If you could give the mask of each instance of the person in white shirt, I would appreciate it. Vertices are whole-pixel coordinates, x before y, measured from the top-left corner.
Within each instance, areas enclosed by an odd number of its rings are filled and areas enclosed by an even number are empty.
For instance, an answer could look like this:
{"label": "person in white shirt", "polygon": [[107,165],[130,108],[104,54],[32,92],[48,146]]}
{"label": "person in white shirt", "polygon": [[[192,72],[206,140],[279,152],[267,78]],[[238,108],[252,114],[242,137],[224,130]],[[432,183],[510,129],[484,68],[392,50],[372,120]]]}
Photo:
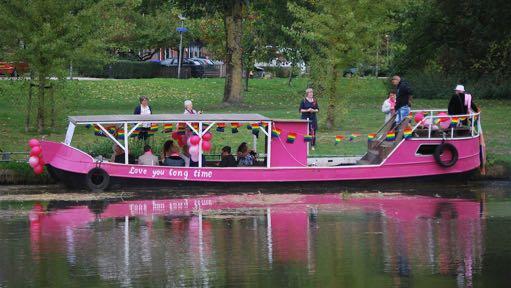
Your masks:
{"label": "person in white shirt", "polygon": [[193,109],[193,104],[191,100],[185,100],[184,103],[185,110],[184,110],[183,114],[202,114],[202,111],[197,111]]}
{"label": "person in white shirt", "polygon": [[[140,105],[136,106],[134,112],[135,115],[148,115],[152,114],[152,109],[150,105],[149,107],[149,100],[147,96],[140,96],[139,101],[140,101]],[[142,129],[141,130],[138,137],[140,139],[146,140],[149,136],[148,137],[148,132],[151,126],[151,123],[145,122],[138,126]]]}
{"label": "person in white shirt", "polygon": [[385,119],[384,123],[387,123],[392,116],[395,112],[396,96],[396,92],[393,90],[394,91],[390,91],[389,94],[388,98],[383,102],[381,110],[385,115]]}
{"label": "person in white shirt", "polygon": [[145,145],[144,148],[144,154],[140,155],[138,159],[138,164],[141,165],[159,166],[159,161],[157,156],[153,155],[151,147],[149,145]]}

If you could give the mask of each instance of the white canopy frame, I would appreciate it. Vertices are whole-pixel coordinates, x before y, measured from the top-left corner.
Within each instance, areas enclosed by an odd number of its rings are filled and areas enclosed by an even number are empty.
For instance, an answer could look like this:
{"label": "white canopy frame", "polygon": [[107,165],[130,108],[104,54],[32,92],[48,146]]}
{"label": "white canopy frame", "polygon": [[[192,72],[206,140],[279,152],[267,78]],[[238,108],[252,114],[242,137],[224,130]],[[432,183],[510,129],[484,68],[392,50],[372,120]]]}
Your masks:
{"label": "white canopy frame", "polygon": [[[137,121],[131,120],[131,116],[129,120],[122,121],[111,119],[99,120],[100,116],[76,116],[70,117],[70,121],[66,135],[65,144],[70,145],[77,124],[80,125],[95,125],[99,127],[101,131],[124,151],[125,155],[125,164],[129,164],[129,138],[138,127],[142,124],[148,122],[155,124],[159,124],[176,123],[177,125],[184,122],[190,130],[200,137],[199,148],[199,168],[203,168],[202,157],[203,153],[202,148],[202,139],[203,135],[210,131],[212,127],[218,123],[227,121],[209,120],[204,120],[196,119],[184,121],[174,120],[151,120],[141,119]],[[271,136],[272,120],[261,116],[257,114],[246,114],[252,116],[247,119],[237,119],[229,120],[229,122],[244,123],[267,123],[266,130],[264,125],[259,125],[258,129],[264,133],[267,137],[266,146],[266,166],[271,168]],[[123,144],[111,134],[104,126],[105,124],[114,125],[118,127],[123,127],[125,133]],[[253,138],[254,142],[254,151],[256,151],[257,145],[256,146],[257,138],[254,134]],[[199,128],[198,130],[194,128],[192,123],[199,123]],[[263,118],[263,120],[255,119],[259,117]],[[128,125],[134,125],[129,129]],[[204,125],[208,126],[203,130]]]}

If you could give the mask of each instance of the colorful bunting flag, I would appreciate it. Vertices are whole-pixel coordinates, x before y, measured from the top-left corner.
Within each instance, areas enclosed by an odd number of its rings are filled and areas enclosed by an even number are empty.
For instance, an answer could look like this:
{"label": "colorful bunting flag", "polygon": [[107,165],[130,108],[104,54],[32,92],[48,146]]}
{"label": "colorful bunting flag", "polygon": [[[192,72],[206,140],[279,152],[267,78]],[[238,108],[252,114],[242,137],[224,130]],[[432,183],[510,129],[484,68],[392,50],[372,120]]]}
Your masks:
{"label": "colorful bunting flag", "polygon": [[148,135],[154,135],[154,133],[158,131],[158,124],[156,123],[152,123],[148,132]]}
{"label": "colorful bunting flag", "polygon": [[124,140],[125,134],[124,130],[123,128],[119,128],[116,132],[116,139],[120,140]]}
{"label": "colorful bunting flag", "polygon": [[454,128],[455,127],[459,124],[459,118],[457,117],[452,117],[451,120],[450,127]]}
{"label": "colorful bunting flag", "polygon": [[273,127],[271,134],[272,138],[279,138],[280,135],[282,131],[280,130],[282,129],[274,128]]}
{"label": "colorful bunting flag", "polygon": [[138,127],[130,134],[130,137],[138,137],[141,131],[141,129],[142,128]]}
{"label": "colorful bunting flag", "polygon": [[350,142],[352,141],[356,138],[362,135],[358,133],[353,133],[349,136],[349,140]]}
{"label": "colorful bunting flag", "polygon": [[375,133],[369,133],[368,135],[368,139],[369,141],[373,141],[377,134]]}
{"label": "colorful bunting flag", "polygon": [[342,135],[336,135],[335,140],[335,145],[339,144],[344,138],[344,136]]}
{"label": "colorful bunting flag", "polygon": [[232,133],[238,133],[238,129],[240,126],[240,124],[236,122],[232,122],[234,123],[231,123],[231,129]]}
{"label": "colorful bunting flag", "polygon": [[217,126],[216,131],[219,132],[224,132],[225,130],[225,128],[226,124],[224,123],[217,123]]}
{"label": "colorful bunting flag", "polygon": [[246,128],[248,129],[246,130],[251,130],[252,128],[251,124],[247,124]]}
{"label": "colorful bunting flag", "polygon": [[169,133],[173,131],[173,124],[171,123],[165,123],[164,125],[163,123],[163,128],[162,133]]}
{"label": "colorful bunting flag", "polygon": [[252,123],[251,126],[252,130],[252,134],[256,136],[257,138],[259,134],[259,123]]}
{"label": "colorful bunting flag", "polygon": [[386,141],[394,141],[396,137],[395,133],[392,129],[391,131],[387,132],[386,139]]}
{"label": "colorful bunting flag", "polygon": [[179,135],[185,135],[186,129],[186,123],[178,123],[178,131],[177,131]]}
{"label": "colorful bunting flag", "polygon": [[412,129],[409,127],[408,127],[404,129],[404,137],[405,139],[409,139],[412,138]]}
{"label": "colorful bunting flag", "polygon": [[313,136],[309,134],[305,134],[307,135],[304,135],[304,142],[311,142],[313,138]]}
{"label": "colorful bunting flag", "polygon": [[296,138],[297,134],[293,132],[289,132],[287,136],[287,141],[285,142],[293,144]]}

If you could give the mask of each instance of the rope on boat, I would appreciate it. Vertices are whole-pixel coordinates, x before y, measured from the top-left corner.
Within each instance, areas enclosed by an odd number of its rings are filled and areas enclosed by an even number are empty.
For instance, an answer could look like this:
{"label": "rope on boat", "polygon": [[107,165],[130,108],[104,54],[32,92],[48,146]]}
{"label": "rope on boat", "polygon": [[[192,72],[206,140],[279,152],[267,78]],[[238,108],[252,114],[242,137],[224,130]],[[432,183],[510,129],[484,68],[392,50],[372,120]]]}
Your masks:
{"label": "rope on boat", "polygon": [[294,157],[292,153],[289,152],[285,144],[279,136],[278,138],[280,142],[284,148],[285,150],[288,154],[293,159],[299,164],[304,167],[307,167],[307,164],[304,164]]}

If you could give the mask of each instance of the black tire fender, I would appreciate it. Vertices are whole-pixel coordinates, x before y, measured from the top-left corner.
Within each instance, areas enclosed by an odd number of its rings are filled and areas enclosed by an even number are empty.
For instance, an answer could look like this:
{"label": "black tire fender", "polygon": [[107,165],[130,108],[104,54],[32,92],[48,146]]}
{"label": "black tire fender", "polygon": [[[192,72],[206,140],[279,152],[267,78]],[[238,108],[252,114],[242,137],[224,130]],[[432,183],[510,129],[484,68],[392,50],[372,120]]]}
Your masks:
{"label": "black tire fender", "polygon": [[100,192],[104,191],[109,187],[110,183],[110,177],[108,173],[103,169],[98,167],[95,167],[88,172],[86,176],[86,184],[89,189],[93,192]]}
{"label": "black tire fender", "polygon": [[[448,168],[454,166],[458,160],[458,152],[455,146],[449,143],[441,143],[440,145],[436,147],[433,155],[435,160],[440,166]],[[445,150],[451,151],[452,157],[449,161],[445,161],[441,159],[441,155],[443,154]]]}

